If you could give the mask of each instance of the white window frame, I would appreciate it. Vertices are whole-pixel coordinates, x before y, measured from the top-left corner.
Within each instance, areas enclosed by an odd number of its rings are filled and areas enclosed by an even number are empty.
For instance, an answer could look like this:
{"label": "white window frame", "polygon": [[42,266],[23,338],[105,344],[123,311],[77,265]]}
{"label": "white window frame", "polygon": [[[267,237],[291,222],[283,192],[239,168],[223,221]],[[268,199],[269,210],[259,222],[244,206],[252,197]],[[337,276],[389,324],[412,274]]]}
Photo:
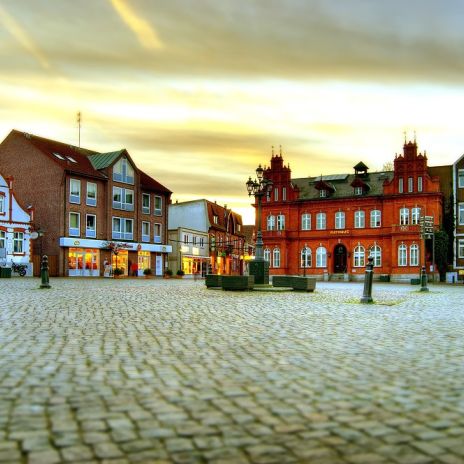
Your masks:
{"label": "white window frame", "polygon": [[414,190],[414,178],[412,177],[408,177],[408,193],[412,193]]}
{"label": "white window frame", "polygon": [[[78,237],[80,236],[80,213],[76,212],[70,212],[69,215],[69,226],[68,228],[69,232],[69,236]],[[76,217],[77,219],[77,227],[71,227],[71,217]]]}
{"label": "white window frame", "polygon": [[421,209],[420,207],[413,207],[411,210],[411,223],[412,225],[416,225],[420,223]]}
{"label": "white window frame", "polygon": [[419,266],[419,254],[420,248],[419,250],[419,245],[415,244],[413,244],[410,246],[409,253],[410,253],[409,258],[410,266]]}
{"label": "white window frame", "polygon": [[458,224],[460,225],[464,225],[464,203],[462,202],[460,203],[458,203]]}
{"label": "white window frame", "polygon": [[399,193],[403,193],[404,191],[404,182],[403,178],[399,178],[398,181],[398,189]]}
{"label": "white window frame", "polygon": [[[87,238],[96,238],[97,234],[97,216],[94,214],[86,214],[86,230],[85,234]],[[93,222],[94,224],[94,229],[89,228],[88,225],[88,219],[89,217],[93,217],[94,218]]]}
{"label": "white window frame", "polygon": [[[112,219],[112,238],[115,239],[129,240],[133,240],[133,219],[117,217],[113,216]],[[116,224],[119,224],[119,230],[114,228]],[[128,226],[130,223],[130,232]]]}
{"label": "white window frame", "polygon": [[6,232],[2,230],[0,230],[0,248],[6,248]]}
{"label": "white window frame", "polygon": [[316,250],[316,268],[326,268],[327,266],[327,251],[325,247],[318,247]]}
{"label": "white window frame", "polygon": [[[154,198],[154,214],[157,216],[162,216],[163,206],[163,199],[161,196],[157,195],[155,195]],[[159,205],[157,204],[158,202],[159,204]]]}
{"label": "white window frame", "polygon": [[80,204],[81,202],[81,181],[78,179],[70,178],[69,202],[75,204]]}
{"label": "white window frame", "polygon": [[336,213],[335,211],[335,229],[342,230],[340,229],[345,229],[346,223],[346,219],[345,212],[341,211],[337,211]]}
{"label": "white window frame", "polygon": [[363,187],[361,186],[356,186],[358,187],[354,187],[354,195],[358,196],[362,196],[364,191]]}
{"label": "white window frame", "polygon": [[369,256],[373,258],[373,261],[374,267],[381,267],[382,263],[382,254],[381,247],[378,245],[373,245],[370,249],[369,254],[370,252]]}
{"label": "white window frame", "polygon": [[271,255],[270,250],[269,248],[265,248],[263,252],[263,256],[265,261],[269,263],[270,263],[270,257]]}
{"label": "white window frame", "polygon": [[301,230],[311,230],[311,214],[309,213],[303,213],[301,216]]}
{"label": "white window frame", "polygon": [[403,267],[407,266],[407,246],[404,244],[400,244],[398,247],[398,265],[399,267]]}
{"label": "white window frame", "polygon": [[422,176],[418,176],[417,181],[417,190],[418,192],[422,192],[423,190],[423,178]]}
{"label": "white window frame", "polygon": [[362,245],[358,245],[354,248],[353,255],[353,266],[356,267],[365,267],[365,249]]}
{"label": "white window frame", "polygon": [[319,197],[322,198],[326,198],[328,195],[327,189],[322,189],[320,190],[319,191]]}
{"label": "white window frame", "polygon": [[144,242],[150,242],[150,222],[148,221],[142,221],[141,230],[141,241]]}
{"label": "white window frame", "polygon": [[269,215],[267,218],[267,230],[270,231],[276,230],[275,227],[275,216],[273,215]]}
{"label": "white window frame", "polygon": [[458,169],[458,188],[464,188],[464,169]]}
{"label": "white window frame", "polygon": [[381,211],[379,210],[371,210],[370,215],[370,227],[373,228],[377,228],[381,227]]}
{"label": "white window frame", "polygon": [[322,212],[320,212],[316,214],[316,230],[325,230],[326,228],[327,223],[326,218],[326,213]]}
{"label": "white window frame", "polygon": [[[125,210],[126,211],[134,211],[134,191],[131,189],[126,189],[121,187],[113,186],[113,198],[112,205],[113,209]],[[115,200],[115,196],[120,196],[120,201]],[[131,196],[131,201],[128,201],[128,196]]]}
{"label": "white window frame", "polygon": [[24,233],[22,232],[14,232],[13,235],[13,254],[24,254]]}
{"label": "white window frame", "polygon": [[[155,223],[153,224],[154,234],[154,243],[162,243],[162,224],[160,223]],[[159,231],[159,233],[157,236],[157,232]]]}
{"label": "white window frame", "polygon": [[280,248],[276,247],[273,249],[272,256],[272,267],[275,268],[280,268],[281,258]]}
{"label": "white window frame", "polygon": [[[150,214],[150,194],[148,193],[142,193],[142,214]],[[145,199],[148,199],[147,205],[144,203],[146,203]]]}
{"label": "white window frame", "polygon": [[286,192],[286,187],[282,187],[282,201],[286,201],[287,197]]}
{"label": "white window frame", "polygon": [[305,269],[307,268],[311,268],[312,266],[312,253],[310,248],[306,246],[307,247],[303,247],[300,253],[300,267]]}
{"label": "white window frame", "polygon": [[126,158],[121,158],[114,164],[113,169],[113,180],[117,182],[125,183],[134,185],[134,170],[129,162]]}
{"label": "white window frame", "polygon": [[279,201],[279,191],[278,187],[275,187],[274,190],[274,200],[275,202]]}
{"label": "white window frame", "polygon": [[281,214],[278,214],[277,217],[277,230],[285,230],[285,215]]}
{"label": "white window frame", "polygon": [[401,207],[399,213],[400,219],[400,225],[409,225],[409,209],[404,207],[402,209]]}
{"label": "white window frame", "polygon": [[459,239],[458,242],[458,258],[464,258],[464,239]]}
{"label": "white window frame", "polygon": [[0,195],[0,214],[4,214],[6,213],[5,209],[5,205],[6,201],[5,200],[5,196],[1,194]]}
{"label": "white window frame", "polygon": [[[86,199],[86,205],[91,206],[97,206],[97,184],[93,182],[87,182]],[[88,195],[91,193],[94,193],[94,197]],[[92,186],[92,189],[88,188]],[[94,191],[91,190],[94,189]]]}
{"label": "white window frame", "polygon": [[363,210],[359,210],[354,212],[354,228],[365,228],[365,211]]}

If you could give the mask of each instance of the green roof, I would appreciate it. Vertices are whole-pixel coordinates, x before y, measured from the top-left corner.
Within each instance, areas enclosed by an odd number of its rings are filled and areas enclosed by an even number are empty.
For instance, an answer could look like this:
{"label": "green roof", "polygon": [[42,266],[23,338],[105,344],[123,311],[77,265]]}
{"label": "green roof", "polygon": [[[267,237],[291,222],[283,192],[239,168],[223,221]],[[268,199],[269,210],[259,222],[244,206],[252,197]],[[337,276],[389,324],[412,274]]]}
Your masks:
{"label": "green roof", "polygon": [[123,149],[118,151],[105,153],[100,153],[88,156],[89,159],[94,169],[99,170],[105,168],[109,166],[120,156],[126,151]]}

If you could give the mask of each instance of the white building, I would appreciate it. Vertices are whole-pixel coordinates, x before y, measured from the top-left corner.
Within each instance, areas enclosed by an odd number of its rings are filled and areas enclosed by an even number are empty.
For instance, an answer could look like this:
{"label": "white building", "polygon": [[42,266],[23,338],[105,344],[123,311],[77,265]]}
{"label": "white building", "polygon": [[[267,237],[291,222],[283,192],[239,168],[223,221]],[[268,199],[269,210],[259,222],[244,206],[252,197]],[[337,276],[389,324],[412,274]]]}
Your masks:
{"label": "white building", "polygon": [[0,266],[10,267],[12,261],[17,264],[23,264],[27,265],[27,275],[32,275],[32,266],[30,249],[31,231],[31,226],[33,219],[33,209],[30,207],[26,210],[21,207],[15,197],[13,190],[13,177],[4,178],[0,174]]}

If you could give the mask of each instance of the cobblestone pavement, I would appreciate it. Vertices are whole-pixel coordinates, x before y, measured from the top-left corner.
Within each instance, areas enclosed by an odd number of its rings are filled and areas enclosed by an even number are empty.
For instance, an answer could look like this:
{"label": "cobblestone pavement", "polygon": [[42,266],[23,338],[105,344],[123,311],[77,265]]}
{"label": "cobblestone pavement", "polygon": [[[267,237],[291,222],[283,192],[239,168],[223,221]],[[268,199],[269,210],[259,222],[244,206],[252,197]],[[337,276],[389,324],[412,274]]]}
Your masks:
{"label": "cobblestone pavement", "polygon": [[46,464],[65,462],[98,463],[246,463],[377,464],[464,463],[464,287],[434,286],[429,293],[419,293],[415,286],[380,284],[374,286],[375,305],[359,305],[363,284],[343,283],[319,283],[315,293],[224,292],[206,289],[202,281],[176,280],[51,279],[52,290],[39,290],[39,279],[0,279],[0,462]]}

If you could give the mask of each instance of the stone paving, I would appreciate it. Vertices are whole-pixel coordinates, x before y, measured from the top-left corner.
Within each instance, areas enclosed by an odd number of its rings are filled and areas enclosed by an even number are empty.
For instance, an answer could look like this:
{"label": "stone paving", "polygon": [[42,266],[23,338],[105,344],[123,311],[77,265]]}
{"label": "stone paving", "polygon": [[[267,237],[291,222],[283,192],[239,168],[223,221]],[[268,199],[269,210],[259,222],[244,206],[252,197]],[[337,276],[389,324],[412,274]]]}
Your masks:
{"label": "stone paving", "polygon": [[40,280],[32,278],[0,279],[0,462],[41,464],[68,463],[246,463],[377,464],[464,463],[464,286],[432,286],[430,293],[418,293],[418,286],[383,284],[374,286],[375,305],[359,305],[363,284],[345,283],[319,283],[315,293],[226,292],[206,289],[202,281],[141,279],[51,279],[51,290],[38,290]]}

